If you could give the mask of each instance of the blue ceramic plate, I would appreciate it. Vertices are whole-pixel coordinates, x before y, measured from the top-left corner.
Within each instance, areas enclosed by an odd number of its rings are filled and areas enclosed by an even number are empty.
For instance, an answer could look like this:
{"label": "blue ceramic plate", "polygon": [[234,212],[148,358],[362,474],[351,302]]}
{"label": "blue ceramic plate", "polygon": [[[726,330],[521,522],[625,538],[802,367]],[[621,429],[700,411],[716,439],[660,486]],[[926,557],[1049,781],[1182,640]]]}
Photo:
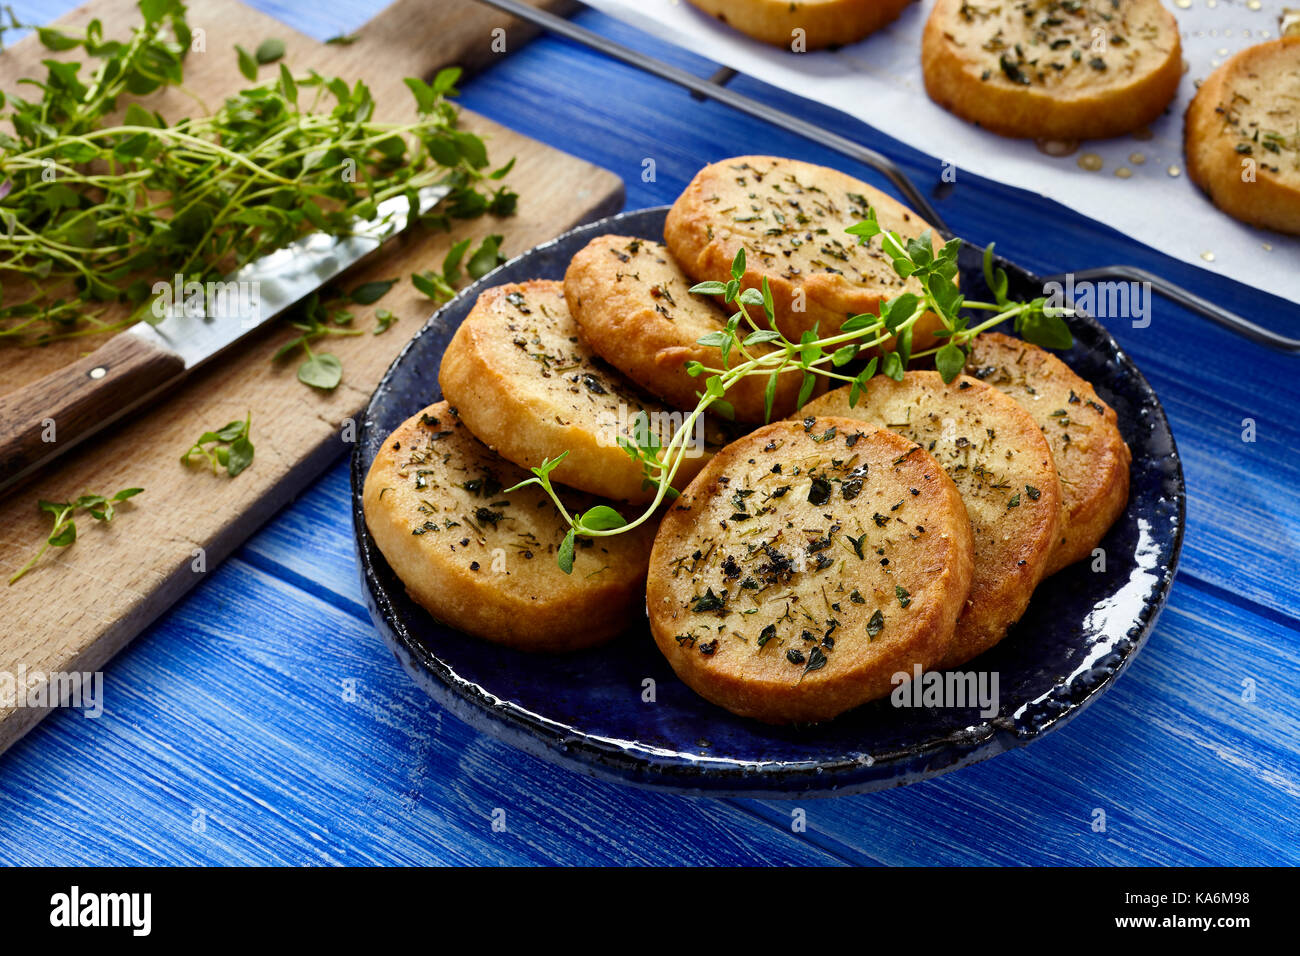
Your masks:
{"label": "blue ceramic plate", "polygon": [[[1043,582],[1024,617],[1000,644],[964,669],[998,673],[1000,706],[996,717],[981,717],[980,708],[895,708],[887,698],[812,728],[776,728],[739,718],[701,699],[677,679],[656,648],[644,619],[631,621],[626,632],[606,647],[562,657],[533,656],[478,640],[442,625],[409,598],[365,528],[360,497],[364,478],[383,439],[411,414],[440,397],[436,377],[445,345],[484,287],[536,278],[561,279],[571,256],[594,236],[610,233],[660,239],[667,207],[617,215],[570,232],[500,267],[440,310],[395,359],[369,403],[352,460],[353,513],[363,590],[374,624],[406,670],[436,701],[470,724],[530,753],[594,776],[680,792],[775,796],[796,796],[859,792],[907,784],[1022,746],[1061,726],[1109,686],[1146,641],[1169,592],[1181,544],[1185,494],[1181,466],[1163,409],[1146,380],[1100,324],[1085,316],[1071,321],[1077,344],[1061,356],[1113,406],[1133,455],[1130,506],[1105,539],[1106,569],[1100,574],[1083,562]],[[977,298],[988,297],[974,250],[963,250],[961,285]],[[1042,280],[1004,262],[1011,279],[1010,297],[1026,299],[1042,294]],[[656,702],[641,699],[646,678],[656,681]]]}

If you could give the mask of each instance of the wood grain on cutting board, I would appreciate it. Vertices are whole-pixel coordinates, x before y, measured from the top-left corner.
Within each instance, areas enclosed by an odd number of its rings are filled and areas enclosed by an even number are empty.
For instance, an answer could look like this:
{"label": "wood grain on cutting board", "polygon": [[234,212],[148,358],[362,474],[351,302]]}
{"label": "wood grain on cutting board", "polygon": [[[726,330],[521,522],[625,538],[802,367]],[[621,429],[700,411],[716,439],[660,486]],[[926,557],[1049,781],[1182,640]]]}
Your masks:
{"label": "wood grain on cutting board", "polygon": [[[466,112],[462,125],[484,136],[494,165],[517,158],[507,182],[521,195],[517,215],[460,222],[450,235],[416,229],[390,243],[380,255],[348,276],[346,285],[393,277],[403,280],[374,307],[352,307],[364,336],[331,338],[317,349],[337,353],[344,365],[343,383],[330,394],[311,389],[296,381],[297,359],[274,365],[269,359],[277,346],[297,333],[279,326],[258,331],[136,417],[81,446],[0,500],[0,674],[95,671],[345,449],[348,420],[357,417],[385,368],[434,309],[409,283],[410,273],[439,266],[447,248],[459,238],[502,233],[504,253],[514,256],[581,222],[613,212],[622,205],[622,182],[610,173]],[[246,84],[236,68],[235,43],[252,50],[267,36],[285,40],[289,68],[363,80],[373,89],[378,120],[397,121],[413,116],[413,99],[402,81],[408,74],[427,78],[451,62],[480,67],[491,62],[493,29],[504,28],[507,53],[527,38],[505,18],[469,0],[400,0],[357,31],[361,39],[351,46],[325,46],[234,0],[197,0],[189,4],[189,24],[205,31],[205,52],[191,52],[185,63],[185,88],[210,106]],[[49,516],[38,512],[37,499],[69,500],[85,492],[109,493],[134,485],[146,489],[105,526],[86,516],[78,521],[78,542],[66,549],[50,549],[40,564],[10,588],[1,583],[32,554],[49,532]],[[235,479],[180,464],[179,457],[201,433],[251,412],[255,463]],[[102,340],[82,339],[56,347],[0,350],[0,394],[82,356]],[[133,0],[94,0],[58,23],[71,29],[99,17],[110,37],[122,34],[139,19]],[[52,54],[29,37],[0,57],[0,89],[11,91],[20,76],[43,76],[40,60]],[[0,751],[45,715],[39,707],[0,707]],[[147,101],[170,120],[198,111],[194,98],[170,89]],[[375,307],[400,317],[384,335],[369,334]],[[537,5],[563,10],[568,1],[542,0]],[[278,66],[262,67],[268,80]]]}

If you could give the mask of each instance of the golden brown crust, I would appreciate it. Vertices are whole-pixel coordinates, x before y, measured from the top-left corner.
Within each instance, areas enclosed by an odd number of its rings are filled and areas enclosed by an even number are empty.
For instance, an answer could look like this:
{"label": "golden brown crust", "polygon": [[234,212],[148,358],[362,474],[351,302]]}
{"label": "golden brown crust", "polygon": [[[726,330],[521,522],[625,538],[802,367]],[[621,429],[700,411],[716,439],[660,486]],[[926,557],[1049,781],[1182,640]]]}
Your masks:
{"label": "golden brown crust", "polygon": [[940,667],[956,667],[995,645],[1025,610],[1035,588],[1046,573],[1050,556],[1058,539],[1061,520],[1061,488],[1048,442],[1031,416],[1015,400],[977,379],[962,375],[946,386],[937,372],[912,371],[900,383],[878,375],[855,407],[850,409],[847,388],[838,389],[807,405],[802,414],[853,418],[885,425],[928,450],[954,481],[964,500],[974,535],[975,563],[970,594]]}
{"label": "golden brown crust", "polygon": [[[770,282],[778,326],[793,342],[815,325],[823,336],[835,333],[850,315],[878,312],[881,300],[908,291],[920,294],[919,282],[898,278],[878,238],[863,246],[844,230],[864,219],[869,207],[875,210],[881,227],[912,239],[933,228],[914,212],[870,185],[827,167],[771,156],[740,156],[709,165],[699,172],[667,213],[664,241],[685,272],[696,280],[727,281],[738,248],[745,246],[747,268],[741,284],[748,288],[760,288],[764,277]],[[927,314],[914,328],[914,349],[927,347],[930,332],[939,326],[937,318]]]}
{"label": "golden brown crust", "polygon": [[998,333],[986,333],[974,339],[967,367],[969,373],[1017,400],[1028,411],[1049,441],[1062,487],[1062,530],[1048,563],[1048,575],[1089,556],[1124,509],[1128,500],[1131,454],[1118,429],[1116,414],[1096,393],[1091,384],[1079,376],[1054,355],[1032,344]]}
{"label": "golden brown crust", "polygon": [[930,668],[946,650],[972,578],[972,539],[965,509],[953,483],[930,456],[896,434],[847,418],[820,418],[803,422],[776,422],[732,443],[711,461],[664,516],[651,557],[646,601],[655,640],[680,678],[701,695],[735,713],[773,723],[822,721],[890,692],[895,674]]}
{"label": "golden brown crust", "polygon": [[1203,82],[1187,110],[1185,125],[1185,149],[1188,174],[1221,210],[1246,223],[1290,234],[1300,234],[1300,37],[1287,37],[1247,48],[1230,59]]}
{"label": "golden brown crust", "polygon": [[[641,412],[665,445],[684,415],[638,392],[583,342],[565,301],[562,282],[538,280],[489,288],[479,298],[445,350],[439,374],[441,390],[476,437],[508,460],[529,469],[569,452],[552,474],[555,481],[608,498],[644,503],[655,496],[643,486],[643,468],[618,445],[618,436],[631,437]],[[675,482],[684,485],[722,443],[715,423],[702,426],[705,440],[681,463]]]}
{"label": "golden brown crust", "polygon": [[856,42],[895,20],[911,0],[689,0],[693,5],[752,38],[791,50],[796,28],[804,31],[804,49],[811,50]]}
{"label": "golden brown crust", "polygon": [[[371,467],[362,492],[366,525],[389,564],[403,581],[410,596],[441,621],[480,638],[525,650],[565,651],[597,645],[621,632],[639,614],[652,531],[650,526],[577,546],[571,576],[558,568],[555,553],[568,528],[542,490],[534,486],[503,493],[529,474],[496,455],[474,438],[443,401],[406,420],[385,441]],[[597,501],[575,493],[570,504],[585,509]]]}
{"label": "golden brown crust", "polygon": [[927,93],[936,103],[960,117],[1003,136],[1063,140],[1106,138],[1121,135],[1155,121],[1175,97],[1182,72],[1182,53],[1176,21],[1156,0],[1036,0],[1015,4],[974,4],[966,0],[937,0],[922,34],[922,65]]}
{"label": "golden brown crust", "polygon": [[[705,376],[691,377],[685,368],[693,360],[709,367],[721,367],[720,349],[697,344],[701,337],[725,329],[727,316],[711,299],[688,293],[693,284],[661,244],[627,236],[607,235],[595,238],[573,258],[565,274],[565,296],[571,312],[588,344],[597,354],[642,387],[680,409],[695,409]],[[766,375],[741,378],[725,393],[739,421],[764,421]],[[783,418],[795,410],[801,379],[799,372],[787,372],[780,377],[773,403],[772,418]],[[757,356],[772,352],[772,347],[761,345],[750,349]],[[733,366],[744,359],[733,351],[731,361]]]}

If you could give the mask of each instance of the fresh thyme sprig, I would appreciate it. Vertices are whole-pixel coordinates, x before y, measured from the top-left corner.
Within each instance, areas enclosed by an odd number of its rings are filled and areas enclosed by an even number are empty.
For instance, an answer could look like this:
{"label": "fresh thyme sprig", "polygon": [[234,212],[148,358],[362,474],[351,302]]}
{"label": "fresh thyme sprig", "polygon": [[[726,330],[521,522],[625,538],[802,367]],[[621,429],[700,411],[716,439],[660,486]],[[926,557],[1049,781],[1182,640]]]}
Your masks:
{"label": "fresh thyme sprig", "polygon": [[214,476],[218,473],[219,467],[225,467],[230,477],[235,477],[253,463],[254,447],[250,439],[251,410],[244,421],[235,420],[215,431],[204,432],[180,459],[182,464],[189,465],[196,454],[210,462]]}
{"label": "fresh thyme sprig", "polygon": [[457,284],[462,280],[461,270],[463,261],[465,274],[476,281],[506,260],[500,249],[504,237],[496,234],[485,236],[477,248],[470,252],[472,240],[467,237],[453,244],[443,260],[441,273],[427,270],[411,275],[412,285],[425,296],[437,302],[445,301],[455,296]]}
{"label": "fresh thyme sprig", "polygon": [[487,151],[481,138],[461,128],[452,102],[460,70],[444,69],[430,82],[407,77],[417,113],[412,123],[379,123],[373,119],[375,103],[367,86],[310,72],[296,76],[281,62],[276,78],[241,90],[212,112],[200,102],[202,115],[173,122],[129,99],[183,82],[183,61],[193,38],[180,0],[140,0],[143,19],[126,41],[106,41],[99,20],[78,36],[42,27],[37,39],[54,52],[80,51],[99,64],[89,77],[82,62],[46,60],[47,77],[25,81],[41,91],[40,99],[0,95],[0,119],[13,131],[0,133],[0,274],[10,284],[0,311],[0,343],[34,344],[119,329],[151,314],[153,280],[180,274],[185,281],[208,282],[313,230],[345,236],[389,198],[405,197],[416,211],[421,187],[446,183],[453,191],[423,222],[441,228],[454,219],[513,212],[517,196],[497,183],[510,165],[490,172]]}
{"label": "fresh thyme sprig", "polygon": [[[297,371],[297,377],[302,383],[324,391],[334,390],[342,380],[343,368],[341,360],[332,353],[313,351],[311,343],[328,336],[355,337],[365,334],[364,330],[353,327],[354,313],[342,307],[347,304],[372,305],[385,296],[399,280],[393,279],[367,281],[345,294],[332,287],[312,293],[292,313],[291,327],[302,333],[279,346],[270,359],[277,363],[301,349],[305,357]],[[391,312],[381,309],[375,312],[376,324],[371,333],[380,335],[398,320]]]}
{"label": "fresh thyme sprig", "polygon": [[46,540],[33,557],[8,579],[8,584],[13,585],[36,565],[50,547],[68,547],[76,541],[77,531],[73,515],[79,510],[85,511],[98,521],[106,523],[111,521],[116,514],[115,505],[142,492],[143,488],[128,488],[119,491],[110,498],[95,494],[86,494],[71,502],[53,502],[41,499],[38,504],[40,510],[49,513],[53,519],[53,527]]}
{"label": "fresh thyme sprig", "polygon": [[[656,495],[639,516],[629,522],[607,505],[571,515],[565,508],[550,477],[567,452],[532,469],[533,476],[508,490],[534,484],[544,489],[570,528],[557,554],[560,568],[571,574],[576,536],[601,537],[622,533],[650,521],[664,501],[678,495],[672,485],[699,418],[710,410],[731,418],[725,395],[739,379],[766,374],[765,421],[770,421],[779,376],[794,369],[802,375],[797,407],[808,402],[819,376],[850,388],[850,407],[855,406],[876,374],[900,381],[911,362],[931,357],[944,382],[952,382],[964,369],[973,337],[1009,320],[1027,341],[1052,348],[1069,348],[1073,339],[1062,317],[1071,311],[1049,306],[1044,296],[1025,303],[1008,300],[1006,272],[994,265],[992,244],[984,251],[984,274],[995,301],[968,301],[957,287],[957,257],[963,241],[953,238],[935,251],[931,231],[905,241],[898,233],[882,230],[872,209],[865,220],[846,230],[865,244],[878,237],[897,275],[920,284],[921,293],[907,292],[881,302],[878,313],[853,315],[833,334],[819,338],[817,327],[804,331],[795,343],[777,325],[772,292],[765,276],[759,289],[741,287],[746,267],[745,248],[737,250],[728,282],[708,281],[691,287],[692,294],[720,297],[734,309],[723,329],[700,338],[698,344],[719,349],[718,365],[689,362],[688,374],[706,377],[699,401],[665,446],[651,433],[644,412],[634,420],[631,439],[619,437],[620,447],[642,466],[647,487],[656,487]],[[915,326],[927,313],[938,317],[939,328],[931,334],[943,343],[914,353],[912,347]],[[976,324],[962,309],[995,314]],[[753,308],[761,308],[766,325],[754,320]]]}

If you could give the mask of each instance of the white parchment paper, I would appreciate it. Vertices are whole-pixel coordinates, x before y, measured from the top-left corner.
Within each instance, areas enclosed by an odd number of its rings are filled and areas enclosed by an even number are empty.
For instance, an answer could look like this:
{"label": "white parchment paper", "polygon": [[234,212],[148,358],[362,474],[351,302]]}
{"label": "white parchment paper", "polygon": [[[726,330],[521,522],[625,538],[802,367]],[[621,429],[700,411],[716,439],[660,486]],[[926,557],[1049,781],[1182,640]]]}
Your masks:
{"label": "white parchment paper", "polygon": [[[921,32],[932,5],[929,0],[912,3],[894,24],[858,43],[838,50],[795,54],[754,41],[680,0],[585,0],[589,5],[714,61],[788,91],[830,105],[936,158],[936,180],[944,162],[954,164],[959,182],[962,169],[1047,196],[1177,258],[1295,301],[1300,301],[1300,240],[1243,225],[1215,208],[1185,175],[1182,145],[1183,115],[1199,81],[1238,50],[1278,36],[1283,6],[1300,6],[1300,0],[1165,0],[1180,26],[1184,56],[1189,66],[1174,104],[1150,129],[1148,138],[1125,137],[1084,143],[1076,153],[1063,157],[1046,156],[1033,143],[1007,139],[973,127],[930,102],[924,90],[920,64]],[[1083,170],[1077,160],[1085,153],[1097,153],[1105,163],[1100,171]]]}

